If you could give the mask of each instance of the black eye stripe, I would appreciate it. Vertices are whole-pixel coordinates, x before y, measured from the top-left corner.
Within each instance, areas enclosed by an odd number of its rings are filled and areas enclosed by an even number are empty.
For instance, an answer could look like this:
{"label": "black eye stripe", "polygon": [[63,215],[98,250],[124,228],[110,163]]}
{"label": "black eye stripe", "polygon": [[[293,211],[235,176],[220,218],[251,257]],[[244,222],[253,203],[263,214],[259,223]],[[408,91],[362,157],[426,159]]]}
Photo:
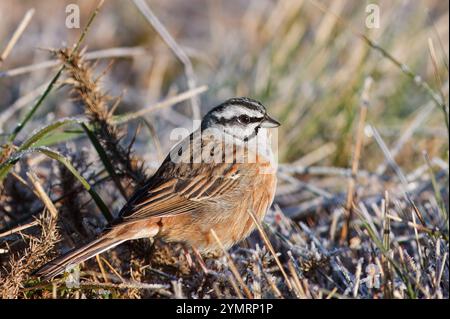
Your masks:
{"label": "black eye stripe", "polygon": [[250,123],[254,123],[262,121],[264,118],[265,117],[249,117]]}
{"label": "black eye stripe", "polygon": [[[238,123],[239,117],[241,116],[235,116],[228,119],[226,118],[220,118],[216,116],[214,116],[214,119],[216,123],[223,125],[227,124],[231,124]],[[248,124],[253,123],[261,122],[264,118],[265,117],[250,117],[249,115],[248,120]]]}

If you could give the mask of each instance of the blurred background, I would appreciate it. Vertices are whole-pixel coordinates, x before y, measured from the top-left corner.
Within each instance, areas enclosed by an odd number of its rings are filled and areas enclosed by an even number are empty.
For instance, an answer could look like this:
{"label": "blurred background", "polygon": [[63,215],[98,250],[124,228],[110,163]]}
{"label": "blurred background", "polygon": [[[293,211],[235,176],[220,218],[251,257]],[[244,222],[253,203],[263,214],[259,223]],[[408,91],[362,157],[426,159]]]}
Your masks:
{"label": "blurred background", "polygon": [[[380,28],[366,28],[368,1],[347,1],[317,2],[344,19],[344,24],[331,13],[324,13],[311,1],[237,1],[172,1],[148,1],[154,12],[192,61],[197,85],[208,85],[208,92],[200,96],[203,113],[230,96],[248,96],[261,100],[282,123],[279,134],[280,161],[293,162],[318,149],[322,150],[321,164],[344,166],[349,164],[352,134],[365,77],[371,76],[374,80],[370,96],[370,108],[367,121],[375,125],[389,144],[394,143],[430,99],[401,69],[362,41],[354,32],[366,35],[438,90],[429,51],[428,38],[432,39],[437,53],[441,80],[447,80],[448,38],[448,1],[377,1],[380,11]],[[113,96],[124,94],[118,112],[136,110],[187,89],[183,66],[132,3],[128,1],[106,1],[101,13],[96,19],[83,44],[90,51],[121,47],[137,47],[128,57],[116,58],[111,69],[103,78],[103,87]],[[1,66],[2,71],[46,61],[52,58],[47,49],[74,45],[95,4],[87,1],[15,1],[1,0],[0,5],[0,47],[4,46],[27,10],[35,7],[35,15],[10,56]],[[17,104],[19,99],[42,85],[53,76],[54,68],[0,78],[0,113],[14,107],[14,113],[2,118],[1,130],[6,133],[29,107],[29,103]],[[442,155],[446,152],[447,136],[441,111],[436,107],[422,119],[414,137],[404,145],[397,159],[407,166],[422,158],[422,150]],[[172,109],[164,109],[151,115],[165,151],[170,147],[166,139],[169,129],[178,126],[191,127],[189,101]],[[38,126],[49,121],[48,117],[59,118],[77,113],[70,100],[59,98],[68,94],[60,89],[46,103],[35,120]],[[374,169],[383,156],[369,139],[361,164],[366,169]],[[80,29],[65,28],[66,6],[71,3],[79,5],[81,14]],[[96,69],[101,71],[112,59],[102,59]],[[153,152],[149,148],[140,151],[149,155]]]}
{"label": "blurred background", "polygon": [[[142,110],[190,89],[206,85],[208,89],[197,96],[201,115],[226,99],[235,96],[247,96],[261,101],[282,124],[278,132],[278,148],[280,165],[279,186],[274,208],[265,221],[286,238],[284,243],[275,236],[271,237],[277,249],[283,250],[286,240],[303,259],[321,242],[323,246],[318,251],[330,257],[335,249],[351,246],[328,274],[341,284],[345,267],[353,274],[374,264],[380,253],[374,253],[375,241],[363,227],[366,222],[381,235],[386,224],[381,213],[386,190],[392,197],[392,246],[404,247],[424,272],[434,270],[433,275],[422,274],[423,280],[429,280],[408,296],[448,297],[448,258],[440,256],[436,268],[426,266],[427,260],[435,259],[422,253],[421,244],[431,251],[438,248],[448,256],[448,112],[449,2],[438,0],[359,1],[347,0],[230,0],[184,0],[145,1],[192,65],[192,74],[186,77],[186,68],[132,1],[107,0],[94,20],[81,46],[104,93],[121,99],[113,114],[118,115]],[[28,9],[35,10],[30,22],[6,59],[0,63],[0,144],[6,144],[9,135],[24,118],[61,65],[51,50],[72,47],[79,37],[97,3],[93,1],[28,1],[0,0],[0,55]],[[151,175],[174,143],[169,137],[172,129],[179,127],[191,129],[196,110],[190,99],[174,105],[159,107],[140,118],[121,125],[124,148],[133,142],[133,154],[143,163],[146,174]],[[23,184],[28,167],[34,167],[53,200],[58,197],[64,188],[61,170],[40,155],[33,155],[15,167],[17,180],[10,176],[2,193],[0,209],[0,227],[4,231],[41,212],[42,204]],[[96,189],[113,213],[117,213],[125,201],[110,181],[105,182],[100,177],[107,175],[87,136],[78,128],[59,132],[44,143],[70,157],[76,168]],[[61,118],[85,114],[85,106],[71,97],[71,85],[64,76],[13,142],[17,146],[36,130]],[[103,222],[89,220],[97,209],[85,191],[74,208],[62,200],[61,214],[76,224],[83,218],[83,226],[64,229],[65,246],[92,237]],[[337,241],[346,221],[343,205],[349,186],[350,169],[358,135],[357,129],[362,109],[367,106],[367,115],[363,124],[358,176],[355,191],[359,210],[349,244]],[[338,288],[322,273],[310,280],[311,294],[333,292],[348,296],[351,285]],[[404,194],[406,188],[424,216],[420,235],[407,222],[416,223]],[[80,8],[80,29],[66,27],[67,7],[72,3]],[[440,270],[443,292],[425,293]],[[361,297],[393,297],[385,292],[370,290],[359,291]],[[240,250],[239,264],[247,271],[248,255]],[[427,236],[437,229],[443,231],[445,240]],[[400,248],[394,257],[409,269]],[[8,265],[9,254],[0,254],[2,265]],[[374,25],[370,15],[379,13],[379,25]],[[396,292],[399,299],[404,292]]]}

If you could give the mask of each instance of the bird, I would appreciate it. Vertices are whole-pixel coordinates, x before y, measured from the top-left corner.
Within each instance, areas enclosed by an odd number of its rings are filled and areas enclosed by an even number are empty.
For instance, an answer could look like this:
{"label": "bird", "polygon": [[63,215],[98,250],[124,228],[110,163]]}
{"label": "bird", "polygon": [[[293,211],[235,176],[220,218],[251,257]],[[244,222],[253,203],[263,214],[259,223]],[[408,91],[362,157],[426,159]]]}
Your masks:
{"label": "bird", "polygon": [[41,267],[34,274],[44,280],[48,280],[81,263],[126,241],[144,238],[160,238],[165,242],[180,242],[191,246],[203,253],[212,252],[219,249],[218,243],[212,235],[212,228],[225,250],[248,237],[256,226],[249,211],[261,222],[264,218],[274,199],[277,184],[276,175],[277,166],[276,157],[271,144],[272,128],[279,127],[280,123],[268,114],[264,104],[247,97],[235,97],[227,100],[210,110],[203,118],[199,127],[173,147],[156,172],[129,199],[120,211],[117,218],[112,222],[93,240],[60,256]]}

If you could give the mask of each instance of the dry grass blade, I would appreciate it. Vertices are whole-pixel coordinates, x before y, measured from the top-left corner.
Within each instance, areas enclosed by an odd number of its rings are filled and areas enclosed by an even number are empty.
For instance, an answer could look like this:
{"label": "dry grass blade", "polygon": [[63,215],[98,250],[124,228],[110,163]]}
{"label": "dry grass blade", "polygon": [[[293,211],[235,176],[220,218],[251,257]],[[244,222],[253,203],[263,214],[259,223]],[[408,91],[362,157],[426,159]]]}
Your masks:
{"label": "dry grass blade", "polygon": [[296,269],[291,260],[288,263],[288,267],[291,274],[292,282],[293,289],[298,298],[305,298],[305,294],[303,290],[302,285],[298,276]]}
{"label": "dry grass blade", "polygon": [[96,255],[95,257],[97,264],[99,267],[101,273],[103,277],[104,282],[107,283],[109,282],[106,271],[105,270],[102,262],[99,255]]}
{"label": "dry grass blade", "polygon": [[338,22],[349,28],[352,32],[359,37],[368,45],[373,49],[378,51],[386,58],[394,64],[418,86],[425,90],[425,91],[437,105],[442,106],[443,102],[438,94],[432,89],[428,83],[423,80],[420,76],[416,74],[405,64],[401,62],[397,59],[391,54],[382,47],[360,32],[349,22],[345,19],[338,15],[330,11],[327,6],[324,5],[315,0],[309,0],[312,4],[325,13],[329,13],[336,17]]}
{"label": "dry grass blade", "polygon": [[157,132],[153,124],[144,118],[143,121],[143,122],[145,126],[148,130],[151,137],[151,139],[157,152],[159,161],[161,161],[164,159],[164,155],[162,149],[160,141],[158,137]]}
{"label": "dry grass blade", "polygon": [[[99,290],[102,292],[106,293],[110,290],[114,289],[119,290],[128,289],[153,290],[164,296],[169,297],[173,297],[173,294],[168,290],[169,286],[162,284],[153,284],[143,283],[135,281],[126,281],[119,283],[104,282],[82,281],[80,285],[79,289],[84,290]],[[22,289],[25,292],[31,291],[37,289],[48,289],[48,290],[57,288],[57,282],[53,282],[51,285],[46,283],[39,285]]]}
{"label": "dry grass blade", "polygon": [[385,194],[384,199],[382,203],[383,204],[382,208],[383,226],[383,232],[382,236],[383,240],[383,245],[385,250],[388,251],[390,250],[390,235],[391,229],[390,222],[390,218],[388,218],[389,214],[388,210],[389,208],[389,192],[385,190]]}
{"label": "dry grass blade", "polygon": [[444,255],[442,258],[442,260],[440,264],[440,268],[438,274],[435,284],[436,290],[437,290],[441,283],[441,282],[445,268],[446,261],[447,261],[448,254],[446,251]]}
{"label": "dry grass blade", "polygon": [[[11,143],[15,140],[17,136],[31,119],[35,113],[52,90],[62,73],[64,69],[64,64],[58,71],[49,83],[41,96],[26,115],[23,120],[20,121],[15,128],[8,138],[8,142]],[[74,54],[79,50],[80,46],[87,34],[88,30],[98,13],[100,9],[104,2],[104,0],[100,0],[94,11],[91,15],[85,27],[73,49],[70,54],[69,59],[70,61],[72,58],[72,54]]]}
{"label": "dry grass blade", "polygon": [[232,258],[223,245],[221,241],[214,230],[215,229],[211,229],[210,231],[215,240],[227,258],[230,269],[235,277],[238,281],[245,294],[248,299],[253,299],[253,297],[249,289],[242,278]]}
{"label": "dry grass blade", "polygon": [[169,107],[186,100],[191,98],[204,92],[209,88],[206,86],[201,86],[196,88],[184,92],[172,97],[170,97],[162,101],[149,106],[144,108],[143,109],[133,113],[117,116],[113,118],[113,124],[121,124],[129,121],[143,116],[147,114],[163,108]]}
{"label": "dry grass blade", "polygon": [[445,95],[442,89],[443,85],[443,84],[439,71],[438,61],[436,53],[433,42],[432,38],[428,38],[428,44],[430,55],[432,62],[434,73],[436,79],[436,83],[439,89],[439,92],[441,96],[441,98],[444,104],[445,99]]}
{"label": "dry grass blade", "polygon": [[[115,58],[133,57],[145,54],[147,52],[144,48],[140,47],[117,47],[108,49],[86,52],[85,55],[86,60],[93,60]],[[17,76],[20,75],[45,69],[54,67],[59,65],[59,60],[50,60],[37,63],[30,65],[23,66],[8,70],[0,71],[0,78]]]}
{"label": "dry grass blade", "polygon": [[20,292],[33,270],[45,263],[49,259],[49,255],[54,246],[59,239],[59,235],[56,228],[56,221],[51,214],[43,212],[38,221],[42,229],[41,237],[30,237],[27,247],[20,256],[15,256],[10,259],[9,270],[5,273],[1,273],[0,288],[0,297],[4,299],[7,298],[17,298],[21,296]]}
{"label": "dry grass blade", "polygon": [[39,225],[39,222],[36,220],[26,224],[15,227],[7,231],[0,233],[0,238],[9,236],[16,233],[20,232],[34,226]]}
{"label": "dry grass blade", "polygon": [[227,278],[236,294],[236,295],[238,298],[239,299],[244,299],[244,297],[241,292],[233,276],[229,275]]}
{"label": "dry grass blade", "polygon": [[100,260],[107,265],[110,270],[114,273],[121,282],[126,282],[126,281],[119,273],[108,261],[108,260],[102,257],[100,257]]}
{"label": "dry grass blade", "polygon": [[328,294],[326,298],[326,299],[330,299],[333,298],[338,290],[335,286]]}
{"label": "dry grass blade", "polygon": [[361,258],[358,262],[355,275],[356,281],[354,285],[353,292],[353,297],[356,298],[357,298],[360,285],[361,273],[362,269],[362,265],[363,259]]}
{"label": "dry grass blade", "polygon": [[253,212],[249,210],[248,209],[248,214],[250,215],[260,234],[260,235],[264,242],[267,247],[271,253],[274,259],[284,278],[287,286],[289,290],[292,290],[292,285],[289,278],[280,261],[275,251],[262,226],[255,216]]}
{"label": "dry grass blade", "polygon": [[404,196],[413,208],[418,218],[424,227],[426,224],[424,219],[422,215],[414,202],[411,197],[407,189],[408,185],[408,182],[400,167],[398,165],[392,156],[389,150],[378,131],[375,127],[369,126],[374,138],[382,151],[385,157],[387,162],[391,167],[394,171],[398,177],[401,183]]}
{"label": "dry grass blade", "polygon": [[360,115],[356,134],[356,138],[352,161],[351,176],[348,182],[347,193],[347,197],[345,206],[346,216],[346,223],[344,223],[341,232],[341,242],[346,240],[348,243],[350,239],[350,225],[352,218],[353,214],[353,210],[355,191],[356,182],[363,143],[364,131],[365,123],[368,110],[370,104],[369,93],[372,82],[372,78],[369,77],[365,80],[362,94],[361,99]]}
{"label": "dry grass blade", "polygon": [[438,86],[441,99],[442,102],[441,105],[444,116],[444,118],[447,128],[448,134],[448,138],[450,141],[450,135],[449,116],[448,107],[445,102],[445,95],[442,89],[443,85],[441,77],[439,73],[439,69],[436,52],[431,38],[428,38],[428,43],[430,55],[432,62],[437,86]]}
{"label": "dry grass blade", "polygon": [[411,213],[412,221],[412,222],[414,226],[414,233],[417,245],[418,254],[421,261],[424,261],[423,256],[421,243],[419,239],[419,237],[416,221],[416,215],[413,210]]}
{"label": "dry grass blade", "polygon": [[437,182],[436,179],[432,164],[427,153],[424,150],[423,154],[426,164],[428,167],[430,177],[435,196],[436,201],[437,201],[440,214],[443,221],[448,221],[448,213],[447,208],[446,206]]}
{"label": "dry grass blade", "polygon": [[[395,143],[390,151],[393,158],[395,159],[405,145],[411,139],[413,135],[423,124],[429,117],[432,113],[435,108],[435,104],[431,101],[430,101],[424,105],[411,122],[407,126],[402,134]],[[375,171],[377,175],[383,175],[385,172],[388,164],[386,160],[381,164],[379,165]]]}
{"label": "dry grass blade", "polygon": [[0,56],[0,66],[2,63],[8,56],[19,39],[22,34],[25,30],[32,18],[35,12],[35,9],[31,9],[26,12],[26,13],[21,22],[13,34],[13,35]]}
{"label": "dry grass blade", "polygon": [[[192,64],[189,58],[182,48],[181,48],[173,38],[148,5],[144,0],[133,0],[137,7],[147,20],[158,33],[174,53],[184,66],[189,90],[193,90],[196,86],[196,81],[194,72]],[[194,120],[199,120],[201,117],[200,111],[199,102],[196,95],[194,95],[190,98],[193,115]]]}
{"label": "dry grass blade", "polygon": [[330,142],[321,146],[317,149],[307,154],[301,158],[295,161],[292,165],[304,167],[309,167],[317,162],[318,162],[322,160],[332,154],[336,151],[336,147],[335,143]]}
{"label": "dry grass blade", "polygon": [[[448,27],[449,2],[437,0],[397,2],[300,0],[212,2],[170,0],[164,1],[138,0],[127,4],[120,1],[103,2],[107,6],[93,13],[98,1],[78,3],[81,27],[70,28],[64,19],[48,19],[48,13],[70,20],[66,2],[35,1],[0,1],[0,12],[10,13],[0,19],[1,55],[28,10],[36,9],[33,17],[1,66],[0,75],[0,185],[0,296],[31,299],[128,298],[178,298],[199,299],[222,298],[404,299],[421,298],[445,299],[449,297],[448,186],[448,130],[441,111],[448,113]],[[57,254],[51,238],[50,221],[56,219],[63,239],[57,245],[61,253],[88,242],[115,217],[139,184],[138,169],[146,175],[157,170],[174,141],[175,128],[191,128],[193,117],[233,96],[246,96],[260,101],[281,124],[271,143],[279,159],[275,210],[270,209],[263,219],[247,217],[255,232],[225,253],[209,231],[207,240],[219,250],[207,253],[162,240],[133,240],[83,264],[83,268],[47,284],[31,277],[30,272]],[[375,80],[370,89],[370,105],[365,105],[367,80],[370,75]],[[67,47],[46,48],[51,44],[70,43]],[[53,59],[62,50],[63,59]]]}
{"label": "dry grass blade", "polygon": [[277,286],[276,285],[273,278],[272,279],[271,275],[263,271],[263,273],[267,282],[268,282],[271,289],[274,293],[275,297],[278,298],[283,299],[283,296],[281,292]]}
{"label": "dry grass blade", "polygon": [[103,288],[103,289],[107,288],[112,289],[133,289],[152,290],[156,290],[163,293],[168,296],[171,296],[171,293],[167,289],[167,285],[159,284],[151,284],[135,282],[111,283],[105,282],[107,283],[103,283],[86,281],[81,283],[80,284],[80,288],[87,289],[96,289]]}
{"label": "dry grass blade", "polygon": [[44,191],[43,187],[35,173],[31,170],[27,173],[27,174],[33,186],[40,198],[43,203],[52,216],[55,220],[58,216],[58,212],[52,201],[45,191]]}
{"label": "dry grass blade", "polygon": [[0,114],[0,128],[4,128],[4,125],[13,114],[21,109],[30,103],[41,94],[42,91],[46,88],[48,84],[44,84],[37,87],[37,88],[30,91],[23,96],[17,99],[14,103],[9,106],[3,111]]}
{"label": "dry grass blade", "polygon": [[85,108],[85,112],[93,128],[93,133],[85,125],[83,128],[90,139],[106,168],[123,195],[126,199],[131,191],[126,192],[118,176],[122,176],[132,181],[137,185],[144,183],[146,179],[146,174],[138,158],[131,153],[131,146],[127,149],[120,144],[123,134],[112,121],[112,115],[110,103],[110,99],[103,90],[97,80],[94,78],[92,66],[84,60],[83,56],[77,53],[73,54],[67,50],[62,50],[57,54],[63,62],[70,75],[70,79],[73,87],[73,95],[81,101]]}

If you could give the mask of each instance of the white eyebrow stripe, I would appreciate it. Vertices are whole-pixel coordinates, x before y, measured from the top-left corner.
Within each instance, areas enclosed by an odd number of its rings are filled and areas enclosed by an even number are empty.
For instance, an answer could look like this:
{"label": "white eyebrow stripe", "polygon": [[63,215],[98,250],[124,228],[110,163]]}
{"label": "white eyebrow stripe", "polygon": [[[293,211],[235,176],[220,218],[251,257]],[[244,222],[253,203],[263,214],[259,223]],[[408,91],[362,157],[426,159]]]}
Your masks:
{"label": "white eyebrow stripe", "polygon": [[254,110],[243,107],[239,105],[231,105],[226,108],[226,109],[222,111],[217,113],[216,115],[218,118],[222,118],[227,120],[237,116],[242,115],[244,114],[249,116],[250,117],[261,117],[265,114],[257,110]]}

